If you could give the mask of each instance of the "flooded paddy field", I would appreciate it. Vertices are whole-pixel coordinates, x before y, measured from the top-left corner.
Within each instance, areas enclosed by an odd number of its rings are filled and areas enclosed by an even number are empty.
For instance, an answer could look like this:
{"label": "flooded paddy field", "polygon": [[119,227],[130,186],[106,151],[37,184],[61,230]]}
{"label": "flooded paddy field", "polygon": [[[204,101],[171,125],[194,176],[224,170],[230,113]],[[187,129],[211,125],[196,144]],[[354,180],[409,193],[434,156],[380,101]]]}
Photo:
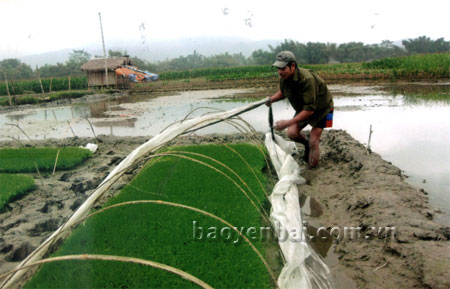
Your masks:
{"label": "flooded paddy field", "polygon": [[[335,227],[363,227],[365,232],[372,227],[397,227],[397,240],[390,242],[372,232],[366,240],[347,242],[334,238],[313,238],[312,242],[332,270],[338,288],[405,288],[418,287],[446,288],[445,273],[448,268],[449,209],[450,137],[444,132],[450,129],[445,113],[450,107],[449,84],[410,84],[406,86],[376,85],[330,85],[335,98],[334,128],[325,133],[321,144],[322,164],[318,170],[302,172],[307,184],[299,186],[299,191],[304,197],[300,200],[312,235],[322,226],[326,232]],[[77,208],[114,165],[134,148],[175,121],[181,121],[190,113],[190,118],[212,111],[231,109],[271,94],[273,90],[251,88],[196,91],[191,91],[155,98],[125,96],[109,97],[100,101],[60,106],[30,106],[0,113],[0,138],[3,146],[18,146],[29,138],[44,145],[83,145],[87,142],[98,142],[92,137],[100,135],[100,152],[81,170],[46,178],[38,194],[26,197],[11,205],[11,211],[0,215],[2,262],[0,273],[13,268],[20,258],[36,246]],[[227,124],[218,124],[181,139],[181,143],[246,141],[244,136],[228,135],[237,131]],[[242,115],[258,132],[268,132],[267,108],[263,106]],[[285,101],[274,104],[274,120],[290,118],[294,112]],[[367,153],[370,124],[373,131],[370,144],[372,154]],[[432,261],[447,253],[447,259],[438,264]],[[74,187],[73,182],[83,184]],[[62,193],[59,200],[56,192]]]}

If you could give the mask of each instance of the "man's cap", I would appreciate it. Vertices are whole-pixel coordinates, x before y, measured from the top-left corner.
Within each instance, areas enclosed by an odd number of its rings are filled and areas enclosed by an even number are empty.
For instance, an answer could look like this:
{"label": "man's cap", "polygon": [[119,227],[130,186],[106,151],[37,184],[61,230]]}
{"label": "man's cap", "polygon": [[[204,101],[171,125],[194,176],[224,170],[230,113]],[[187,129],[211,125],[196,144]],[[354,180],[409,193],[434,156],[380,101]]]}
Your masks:
{"label": "man's cap", "polygon": [[278,53],[276,57],[276,61],[274,62],[272,66],[274,66],[278,68],[282,68],[286,66],[288,63],[289,62],[296,62],[296,59],[294,54],[290,51],[282,51]]}

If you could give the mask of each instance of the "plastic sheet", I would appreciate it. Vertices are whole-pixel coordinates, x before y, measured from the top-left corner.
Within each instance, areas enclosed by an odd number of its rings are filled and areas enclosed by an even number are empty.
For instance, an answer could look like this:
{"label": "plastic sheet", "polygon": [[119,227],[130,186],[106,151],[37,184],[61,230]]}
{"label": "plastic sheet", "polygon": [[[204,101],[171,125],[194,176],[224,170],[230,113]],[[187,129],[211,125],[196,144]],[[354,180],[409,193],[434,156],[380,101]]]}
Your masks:
{"label": "plastic sheet", "polygon": [[300,169],[297,163],[291,155],[296,152],[296,147],[294,143],[286,141],[278,135],[275,135],[275,142],[272,138],[271,133],[266,133],[265,144],[270,156],[273,165],[277,173],[279,180],[270,196],[270,201],[272,206],[270,218],[274,229],[278,237],[280,247],[286,262],[278,279],[278,286],[283,289],[304,288],[316,288],[325,289],[334,287],[331,278],[330,270],[320,257],[314,251],[307,242],[301,215],[297,185],[306,182],[300,175]]}

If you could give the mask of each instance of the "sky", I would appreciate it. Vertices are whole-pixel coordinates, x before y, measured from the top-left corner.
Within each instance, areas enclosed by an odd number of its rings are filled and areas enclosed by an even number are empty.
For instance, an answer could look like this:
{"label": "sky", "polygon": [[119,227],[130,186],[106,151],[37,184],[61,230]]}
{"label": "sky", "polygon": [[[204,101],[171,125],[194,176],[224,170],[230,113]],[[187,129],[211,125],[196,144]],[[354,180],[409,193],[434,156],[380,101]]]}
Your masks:
{"label": "sky", "polygon": [[1,33],[0,50],[0,59],[13,58],[63,49],[81,48],[85,45],[96,43],[101,47],[101,36],[99,20],[99,12],[101,13],[105,42],[119,40],[125,42],[132,41],[148,47],[154,42],[169,39],[201,37],[241,37],[253,40],[281,39],[291,39],[301,42],[322,42],[343,43],[353,41],[363,42],[367,44],[378,43],[384,40],[396,41],[425,35],[433,39],[444,37],[448,41],[450,37],[448,14],[450,3],[445,0],[411,1],[391,0],[323,0],[319,1],[291,0],[278,1],[252,0],[207,0],[170,0],[152,1],[136,0],[132,1],[100,0],[0,0],[0,29]]}

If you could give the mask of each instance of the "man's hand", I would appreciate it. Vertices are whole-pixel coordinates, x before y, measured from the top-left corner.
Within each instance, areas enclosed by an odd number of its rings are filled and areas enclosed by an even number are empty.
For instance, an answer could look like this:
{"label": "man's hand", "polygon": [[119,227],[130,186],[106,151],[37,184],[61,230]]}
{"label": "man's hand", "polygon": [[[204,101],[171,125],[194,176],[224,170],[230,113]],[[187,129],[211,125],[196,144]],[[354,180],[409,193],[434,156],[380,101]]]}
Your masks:
{"label": "man's hand", "polygon": [[276,130],[280,131],[288,127],[289,125],[289,121],[287,120],[279,120],[281,121],[277,121],[274,127]]}
{"label": "man's hand", "polygon": [[270,96],[269,98],[268,96],[268,98],[265,104],[267,106],[271,106],[272,101]]}

